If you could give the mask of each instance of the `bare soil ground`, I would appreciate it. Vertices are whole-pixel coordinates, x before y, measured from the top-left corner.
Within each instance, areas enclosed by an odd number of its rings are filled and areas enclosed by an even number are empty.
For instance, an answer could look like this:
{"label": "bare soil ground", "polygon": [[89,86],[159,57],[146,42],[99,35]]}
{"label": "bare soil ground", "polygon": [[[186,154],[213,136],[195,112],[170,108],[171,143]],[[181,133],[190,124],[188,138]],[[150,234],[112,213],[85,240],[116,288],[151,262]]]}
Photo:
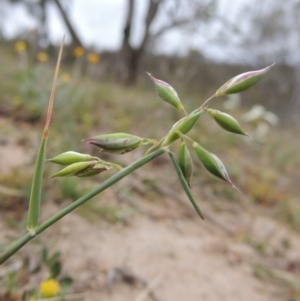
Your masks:
{"label": "bare soil ground", "polygon": [[[78,291],[85,292],[87,300],[152,300],[147,298],[143,299],[139,296],[143,295],[149,289],[157,295],[158,300],[253,300],[283,300],[277,287],[260,281],[253,276],[253,265],[258,258],[250,246],[227,234],[220,228],[207,220],[205,227],[199,219],[174,220],[169,218],[158,220],[143,216],[135,218],[126,226],[120,224],[116,225],[105,225],[91,224],[78,215],[74,214],[67,217],[46,233],[47,241],[52,241],[63,254],[65,271],[74,278]],[[121,281],[123,272],[138,278],[132,280]],[[139,278],[146,280],[146,288],[142,285],[138,285]]]}
{"label": "bare soil ground", "polygon": [[[299,259],[300,239],[290,229],[267,216],[266,212],[258,208],[251,208],[228,202],[218,207],[218,213],[209,202],[199,195],[206,220],[200,220],[188,202],[184,194],[176,188],[175,193],[161,185],[153,193],[143,190],[142,180],[149,172],[147,165],[142,170],[118,184],[116,188],[108,189],[101,198],[101,205],[127,206],[129,201],[136,209],[135,213],[124,218],[121,222],[111,223],[99,216],[99,220],[89,221],[79,209],[61,220],[38,237],[40,242],[53,250],[59,250],[62,254],[63,273],[72,277],[74,281],[70,293],[82,293],[82,299],[88,301],[94,300],[117,301],[126,300],[141,301],[145,300],[176,301],[188,300],[193,301],[203,300],[208,301],[243,301],[292,300],[290,287],[282,285],[284,278],[294,275],[289,271],[279,272],[288,265],[295,262]],[[21,166],[28,156],[22,147],[10,141],[0,147],[1,173],[13,166]],[[0,244],[4,243],[9,235],[18,233],[12,230],[5,218],[5,212],[0,212]],[[48,200],[43,204],[42,215],[43,220],[55,213],[66,204]],[[278,272],[264,280],[256,276],[261,270],[259,266],[270,267]],[[133,191],[138,192],[130,194],[130,200],[122,198],[116,193],[127,185],[131,185]],[[167,177],[161,169],[151,172],[150,178]],[[96,207],[100,201],[98,197],[91,203]],[[34,246],[33,241],[25,249],[29,250]],[[289,241],[289,248],[283,246],[285,241]],[[1,199],[5,199],[5,193],[1,193]],[[259,243],[264,246],[263,250],[259,248]]]}

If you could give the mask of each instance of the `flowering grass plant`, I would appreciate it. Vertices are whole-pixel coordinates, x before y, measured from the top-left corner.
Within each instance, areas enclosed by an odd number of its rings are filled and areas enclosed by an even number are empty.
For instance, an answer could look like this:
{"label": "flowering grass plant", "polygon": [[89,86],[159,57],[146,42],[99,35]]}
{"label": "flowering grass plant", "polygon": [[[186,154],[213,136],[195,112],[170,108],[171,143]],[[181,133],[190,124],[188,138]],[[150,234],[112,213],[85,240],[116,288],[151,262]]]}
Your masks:
{"label": "flowering grass plant", "polygon": [[[42,193],[43,176],[49,130],[63,48],[63,41],[59,54],[49,103],[46,121],[39,149],[37,155],[28,210],[27,232],[4,251],[0,256],[0,265],[7,260],[32,239],[63,217],[81,205],[141,167],[167,152],[178,176],[179,181],[199,216],[204,220],[204,216],[192,193],[191,182],[193,171],[193,161],[190,152],[192,150],[208,172],[235,188],[223,163],[216,155],[207,150],[200,144],[189,137],[188,133],[197,123],[201,115],[207,113],[222,129],[236,134],[247,135],[236,120],[229,114],[208,108],[208,103],[214,98],[229,94],[239,93],[251,87],[257,82],[270,70],[272,66],[259,70],[247,72],[230,79],[199,107],[189,113],[185,109],[176,91],[171,85],[148,74],[159,95],[163,100],[182,112],[183,117],[173,125],[171,129],[159,141],[149,138],[136,136],[128,133],[104,133],[97,136],[83,139],[84,142],[99,148],[100,152],[106,152],[120,155],[132,151],[141,146],[149,146],[145,154],[127,167],[122,167],[112,162],[105,161],[98,157],[77,152],[72,150],[62,153],[47,161],[64,166],[61,170],[53,174],[50,178],[59,177],[68,177],[72,176],[83,177],[95,176],[110,169],[114,169],[118,171],[98,186],[45,221],[40,224],[40,208]],[[177,140],[181,141],[177,155],[170,148]],[[49,294],[46,286],[41,288],[44,295],[53,294],[54,288]]]}

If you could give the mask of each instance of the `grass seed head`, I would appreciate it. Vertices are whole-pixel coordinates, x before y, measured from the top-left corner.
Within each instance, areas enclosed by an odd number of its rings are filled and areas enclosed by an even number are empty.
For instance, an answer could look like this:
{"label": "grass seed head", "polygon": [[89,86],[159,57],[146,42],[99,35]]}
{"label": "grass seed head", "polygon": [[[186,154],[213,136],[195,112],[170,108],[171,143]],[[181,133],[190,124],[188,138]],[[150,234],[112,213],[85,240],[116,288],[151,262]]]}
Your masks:
{"label": "grass seed head", "polygon": [[51,178],[57,177],[76,176],[77,174],[81,174],[93,169],[93,167],[99,162],[95,161],[88,161],[84,162],[80,162],[74,163],[57,172],[50,177]]}
{"label": "grass seed head", "polygon": [[78,177],[87,177],[96,175],[104,171],[108,170],[112,168],[112,166],[101,163],[97,163],[96,165],[88,167],[82,170],[75,173],[74,175]]}
{"label": "grass seed head", "polygon": [[209,115],[214,118],[215,121],[224,129],[230,132],[247,136],[249,136],[248,134],[244,132],[239,124],[236,119],[235,119],[230,115],[226,113],[216,110],[212,109],[208,109],[206,110]]}
{"label": "grass seed head", "polygon": [[200,145],[198,143],[194,142],[192,145],[199,159],[203,165],[210,173],[219,178],[229,183],[232,187],[236,188],[230,179],[226,169],[221,160],[215,155],[211,153],[205,149]]}
{"label": "grass seed head", "polygon": [[178,162],[181,170],[189,186],[190,188],[191,186],[191,180],[193,172],[193,162],[189,151],[184,141],[182,141],[179,148],[178,157]]}
{"label": "grass seed head", "polygon": [[84,154],[72,151],[68,151],[58,155],[51,159],[48,159],[47,161],[58,164],[63,165],[68,165],[79,162],[89,161],[94,159],[96,158],[88,154]]}
{"label": "grass seed head", "polygon": [[149,73],[147,73],[150,78],[154,84],[155,88],[156,88],[157,92],[161,99],[170,104],[179,110],[184,111],[185,111],[183,106],[176,91],[175,90],[171,85],[161,80],[155,78]]}
{"label": "grass seed head", "polygon": [[241,74],[234,77],[221,86],[216,92],[215,95],[216,97],[229,94],[233,94],[241,92],[250,88],[260,80],[274,65],[273,63],[272,65],[260,70],[252,71]]}
{"label": "grass seed head", "polygon": [[192,129],[199,118],[199,117],[203,111],[197,111],[199,112],[192,113],[176,122],[171,129],[162,143],[162,146],[167,146],[174,142],[175,141],[180,138],[177,132],[182,132],[180,133],[185,134],[187,133]]}
{"label": "grass seed head", "polygon": [[113,133],[111,134],[105,134],[90,138],[87,138],[83,140],[83,141],[96,146],[98,147],[103,151],[116,154],[123,154],[131,151],[140,146],[144,140],[144,139],[137,136],[125,133]]}

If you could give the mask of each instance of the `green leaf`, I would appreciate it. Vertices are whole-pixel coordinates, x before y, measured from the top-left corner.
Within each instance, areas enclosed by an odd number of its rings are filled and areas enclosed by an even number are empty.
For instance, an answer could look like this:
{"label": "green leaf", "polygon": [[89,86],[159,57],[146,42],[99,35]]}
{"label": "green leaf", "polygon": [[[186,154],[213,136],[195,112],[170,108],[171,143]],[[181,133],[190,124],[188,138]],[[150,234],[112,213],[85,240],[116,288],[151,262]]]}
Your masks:
{"label": "green leaf", "polygon": [[38,225],[40,212],[40,205],[41,195],[43,176],[44,165],[46,148],[46,139],[42,139],[42,140],[38,153],[36,161],[35,170],[32,184],[30,198],[28,214],[27,226],[27,230],[30,232],[35,233],[35,230]]}
{"label": "green leaf", "polygon": [[51,268],[51,278],[56,278],[60,273],[62,269],[62,266],[60,262],[56,261],[55,263],[51,265],[50,270]]}
{"label": "green leaf", "polygon": [[68,287],[72,285],[73,281],[74,280],[70,277],[67,276],[59,280],[61,286],[66,287]]}
{"label": "green leaf", "polygon": [[49,265],[53,265],[57,260],[58,262],[59,257],[60,259],[61,253],[59,252],[55,252],[48,261]]}
{"label": "green leaf", "polygon": [[176,171],[181,184],[186,193],[188,197],[195,209],[199,216],[204,220],[204,217],[200,209],[194,199],[192,193],[186,180],[178,163],[173,153],[169,152],[169,155]]}
{"label": "green leaf", "polygon": [[45,246],[42,251],[42,261],[47,264],[48,262],[48,250]]}

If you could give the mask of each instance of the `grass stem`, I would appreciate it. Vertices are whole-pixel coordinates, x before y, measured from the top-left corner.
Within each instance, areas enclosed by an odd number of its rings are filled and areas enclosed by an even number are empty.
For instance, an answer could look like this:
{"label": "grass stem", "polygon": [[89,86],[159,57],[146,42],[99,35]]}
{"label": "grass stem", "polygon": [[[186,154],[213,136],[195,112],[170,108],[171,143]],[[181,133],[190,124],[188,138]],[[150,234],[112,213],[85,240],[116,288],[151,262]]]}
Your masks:
{"label": "grass stem", "polygon": [[146,156],[139,159],[134,162],[130,165],[121,170],[105,181],[100,185],[71,204],[41,224],[35,229],[34,235],[29,232],[23,235],[20,239],[16,241],[6,250],[0,254],[0,265],[6,261],[33,238],[45,230],[50,226],[75,209],[84,203],[125,177],[141,167],[164,153],[166,151],[161,148]]}

